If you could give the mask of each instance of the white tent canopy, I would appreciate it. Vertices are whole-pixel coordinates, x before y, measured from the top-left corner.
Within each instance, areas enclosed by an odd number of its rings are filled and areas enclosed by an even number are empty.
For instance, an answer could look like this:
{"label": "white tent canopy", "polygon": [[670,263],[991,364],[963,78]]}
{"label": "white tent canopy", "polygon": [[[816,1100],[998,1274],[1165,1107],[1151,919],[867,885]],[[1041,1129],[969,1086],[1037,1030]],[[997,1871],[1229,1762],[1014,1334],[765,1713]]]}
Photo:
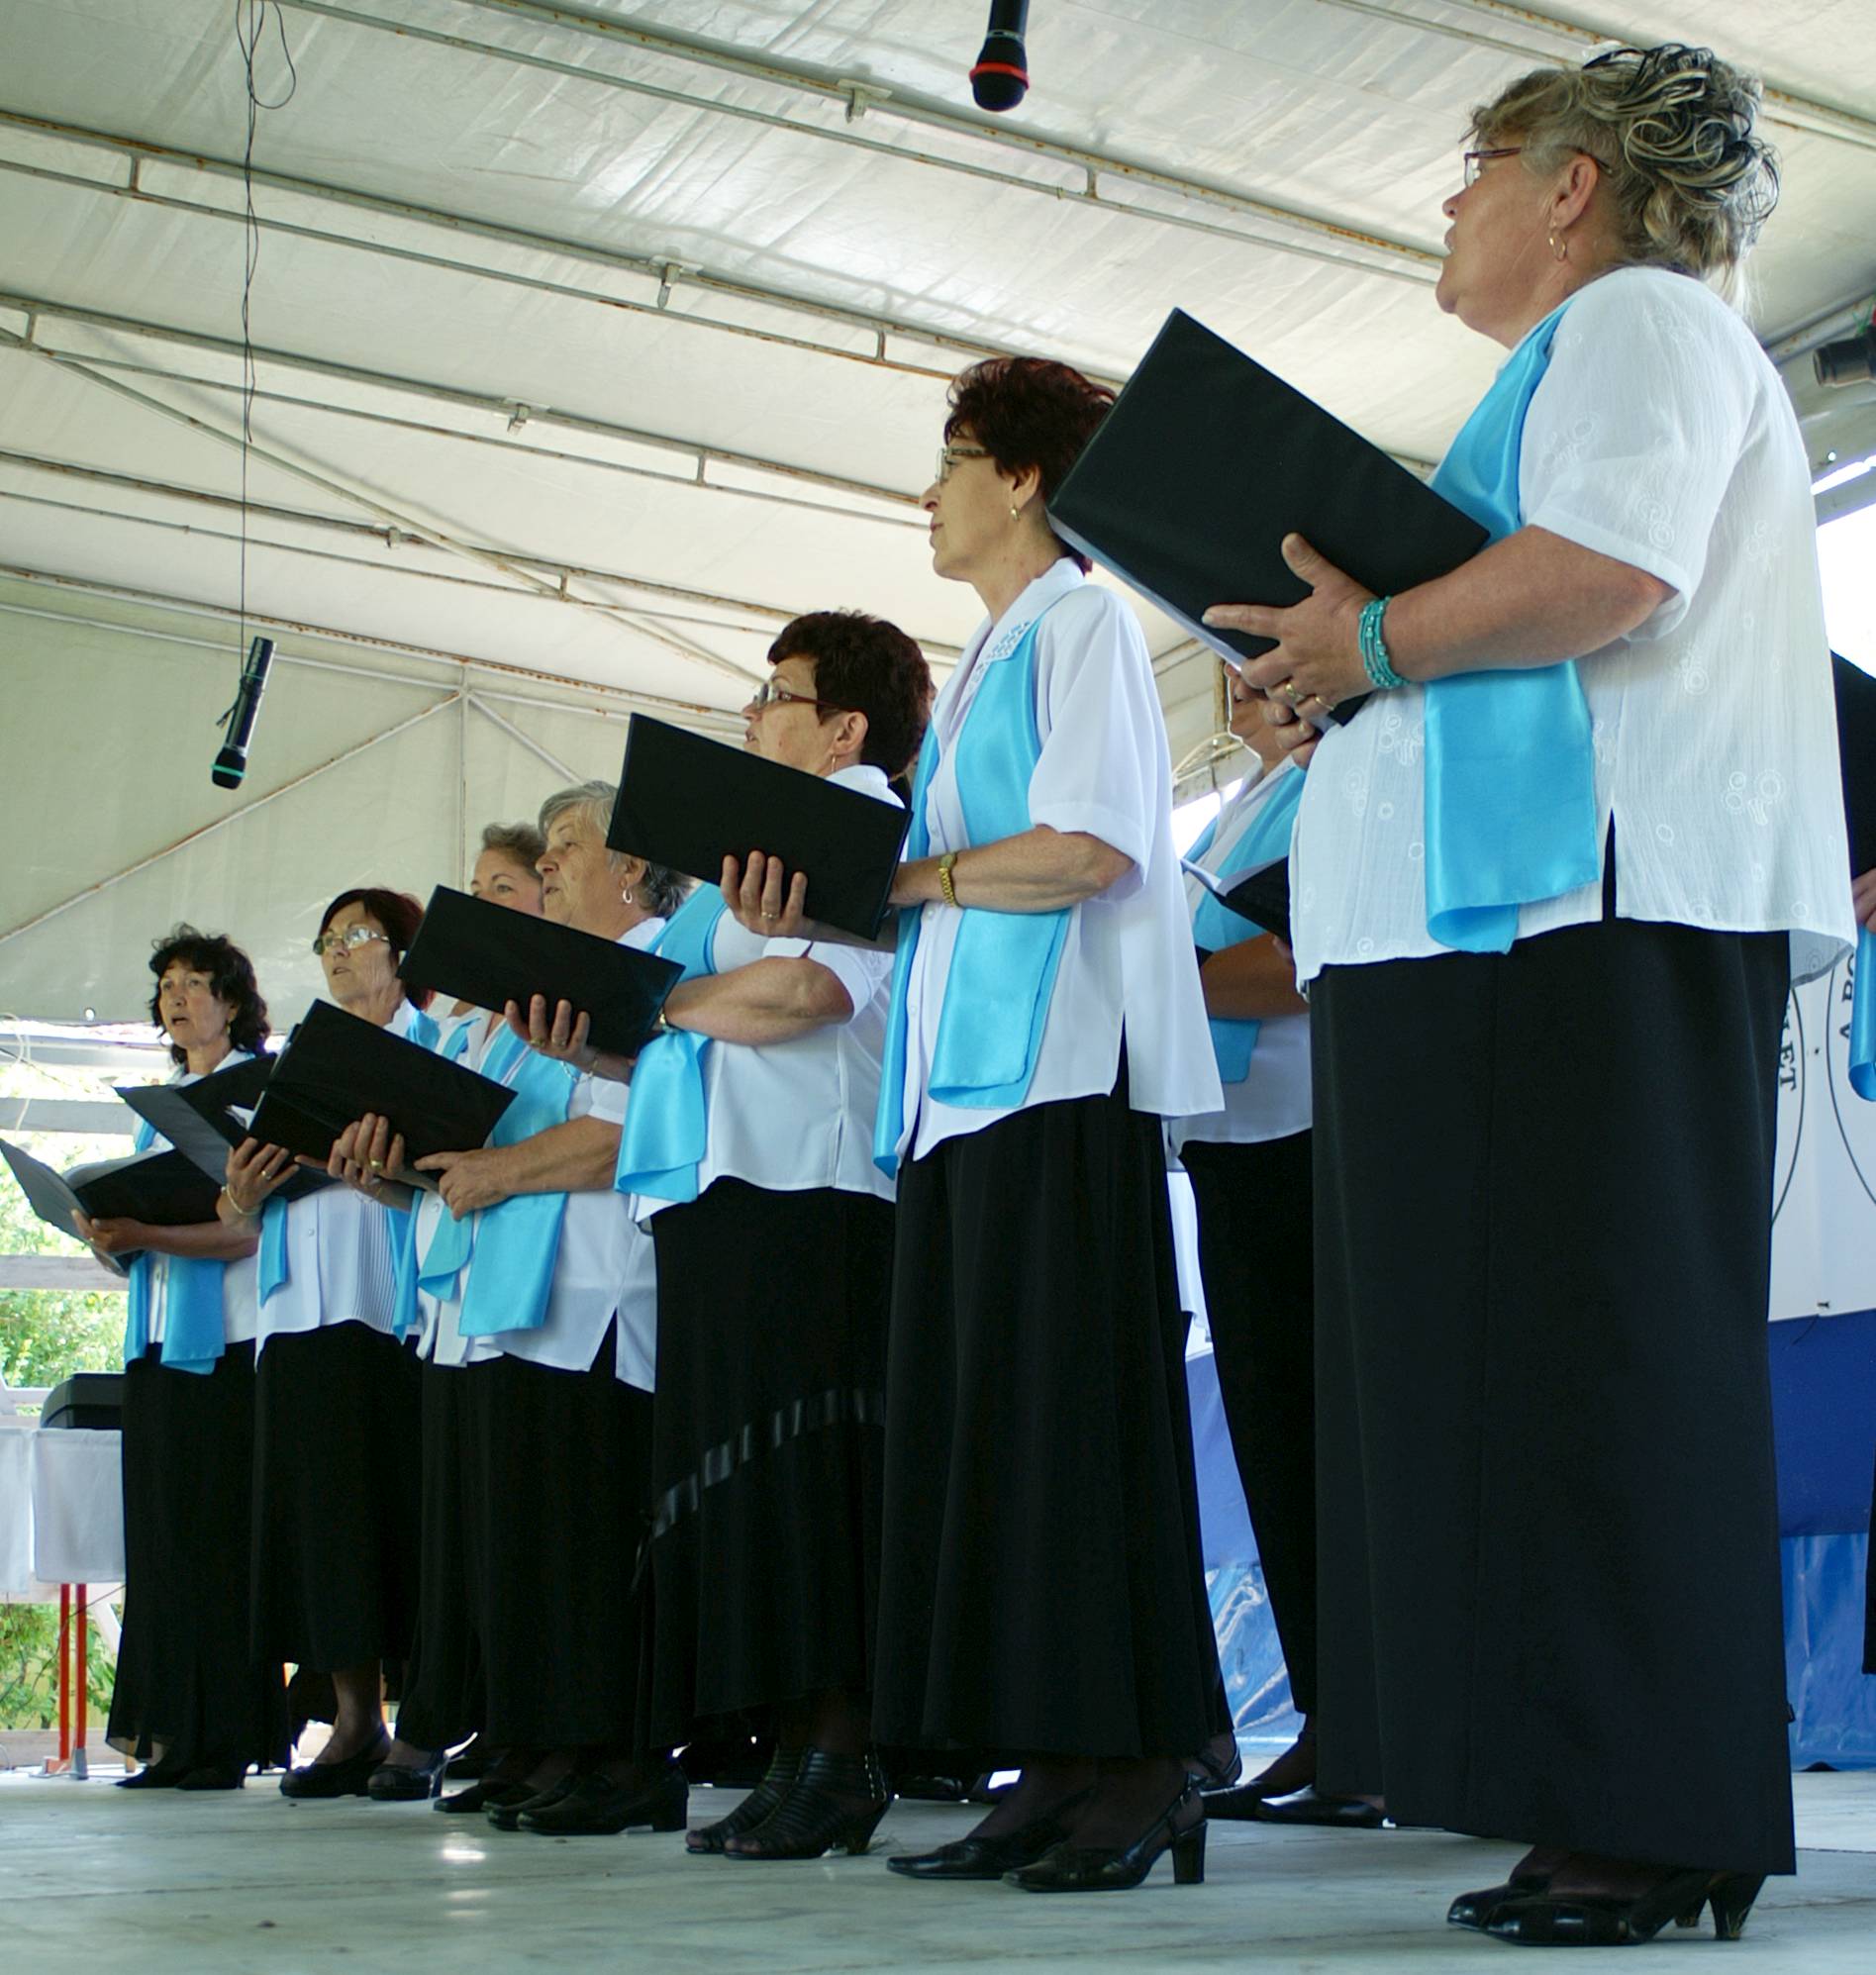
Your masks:
{"label": "white tent canopy", "polygon": [[[522,814],[569,776],[613,773],[635,705],[728,736],[777,624],[800,610],[847,604],[897,620],[943,665],[978,614],[969,590],[932,577],[920,510],[950,373],[989,349],[1045,351],[1119,380],[1179,303],[1410,461],[1433,459],[1492,370],[1493,350],[1439,315],[1430,296],[1467,110],[1518,72],[1602,39],[1707,41],[1763,73],[1786,193],[1757,259],[1751,319],[1790,376],[1816,464],[1876,450],[1876,386],[1820,391],[1806,354],[1876,291],[1876,0],[1707,0],[1541,14],[1498,0],[1035,0],[1030,102],[1004,120],[975,111],[963,79],[985,25],[982,0],[708,0],[551,8],[529,0],[291,0],[268,21],[255,63],[255,114],[252,446],[247,462],[246,618],[280,643],[246,789],[211,788],[212,723],[233,693],[243,597],[242,321],[247,88],[230,0],[9,0],[0,29],[0,646],[8,850],[0,892],[0,1011],[66,1019],[137,1012],[148,939],[180,917],[230,932],[252,950],[278,1015],[291,1018],[318,984],[307,942],[325,899],[353,882],[458,883],[482,822]],[[1167,620],[1145,611],[1177,756],[1196,751],[1216,725],[1215,668]]]}

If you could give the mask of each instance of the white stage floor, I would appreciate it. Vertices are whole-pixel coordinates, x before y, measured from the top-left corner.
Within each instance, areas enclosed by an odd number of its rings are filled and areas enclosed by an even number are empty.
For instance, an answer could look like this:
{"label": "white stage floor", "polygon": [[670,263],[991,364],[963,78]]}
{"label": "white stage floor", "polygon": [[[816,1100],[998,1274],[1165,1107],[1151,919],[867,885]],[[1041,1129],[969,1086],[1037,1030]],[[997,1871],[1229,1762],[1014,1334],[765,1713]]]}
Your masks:
{"label": "white stage floor", "polygon": [[[1131,1970],[1442,1971],[1531,1967],[1507,1947],[1445,1928],[1441,1916],[1452,1893],[1498,1880],[1514,1854],[1509,1847],[1427,1832],[1326,1833],[1215,1825],[1204,1888],[1175,1889],[1165,1862],[1132,1895],[1043,1899],[995,1885],[941,1889],[905,1882],[883,1869],[890,1849],[920,1849],[962,1833],[978,1812],[924,1804],[895,1807],[870,1857],[774,1866],[686,1857],[674,1836],[547,1840],[437,1816],[427,1806],[288,1803],[268,1778],[229,1797],[119,1793],[101,1776],[82,1782],[0,1776],[0,1928],[12,1970],[132,1966],[141,1974],[330,1971],[518,1968],[686,1970],[732,1975],[861,1969],[979,1970],[987,1962],[1019,1963],[1026,1972]],[[1768,1887],[1741,1942],[1725,1953],[1725,1975],[1756,1968],[1787,1975],[1867,1974],[1876,1963],[1876,1773],[1797,1776],[1801,1876]],[[722,1814],[735,1796],[694,1791],[693,1821]],[[1691,1967],[1682,1951],[1712,1931],[1655,1944],[1673,1967]],[[1568,1970],[1587,1975],[1612,1951],[1573,1953]]]}

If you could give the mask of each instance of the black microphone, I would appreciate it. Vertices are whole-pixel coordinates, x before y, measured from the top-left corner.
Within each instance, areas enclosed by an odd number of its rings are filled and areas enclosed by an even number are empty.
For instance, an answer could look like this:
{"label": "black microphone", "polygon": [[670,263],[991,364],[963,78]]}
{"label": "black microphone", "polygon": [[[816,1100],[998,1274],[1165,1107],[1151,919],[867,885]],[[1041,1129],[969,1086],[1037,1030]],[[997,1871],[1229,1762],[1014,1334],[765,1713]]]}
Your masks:
{"label": "black microphone", "polygon": [[229,790],[240,787],[247,771],[247,752],[258,712],[275,646],[273,640],[257,636],[251,641],[234,702],[218,724],[226,730],[226,740],[212,767],[213,784]]}
{"label": "black microphone", "polygon": [[976,105],[990,112],[1004,112],[1016,108],[1025,98],[1030,84],[1025,40],[1030,0],[992,0],[985,41],[969,76]]}

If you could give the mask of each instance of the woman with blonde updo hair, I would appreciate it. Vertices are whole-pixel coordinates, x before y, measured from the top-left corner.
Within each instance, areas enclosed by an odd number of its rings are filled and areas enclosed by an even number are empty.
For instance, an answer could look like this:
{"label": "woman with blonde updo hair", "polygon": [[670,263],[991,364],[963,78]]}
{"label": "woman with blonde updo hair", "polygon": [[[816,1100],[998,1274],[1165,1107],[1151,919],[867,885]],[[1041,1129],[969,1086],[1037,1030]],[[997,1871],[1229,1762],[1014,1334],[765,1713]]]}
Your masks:
{"label": "woman with blonde updo hair", "polygon": [[[1458,1899],[1448,1919],[1522,1943],[1629,1943],[1711,1908],[1719,1934],[1735,1938],[1765,1875],[1794,1870],[1766,1344],[1776,1074],[1787,986],[1829,967],[1855,938],[1807,456],[1779,376],[1723,295],[1776,200],[1776,163],[1753,130],[1759,87],[1708,50],[1669,45],[1533,72],[1476,111],[1435,299],[1510,353],[1432,482],[1487,529],[1490,544],[1453,574],[1376,598],[1291,536],[1285,553],[1313,593],[1293,610],[1222,605],[1210,619],[1279,641],[1247,673],[1307,775],[1291,866],[1297,978],[1311,985],[1315,1088],[1322,1788],[1382,1799],[1394,1819],[1531,1845],[1505,1884]],[[1321,737],[1309,719],[1362,692],[1370,703]]]}

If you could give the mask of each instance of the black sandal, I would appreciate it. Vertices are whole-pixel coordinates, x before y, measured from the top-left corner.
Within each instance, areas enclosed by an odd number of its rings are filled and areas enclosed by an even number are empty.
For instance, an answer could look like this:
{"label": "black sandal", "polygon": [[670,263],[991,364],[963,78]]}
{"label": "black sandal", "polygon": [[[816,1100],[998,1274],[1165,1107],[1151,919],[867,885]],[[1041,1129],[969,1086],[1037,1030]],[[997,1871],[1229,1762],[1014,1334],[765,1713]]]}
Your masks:
{"label": "black sandal", "polygon": [[852,1758],[806,1747],[801,1753],[796,1779],[765,1821],[742,1835],[740,1845],[723,1853],[731,1858],[768,1860],[812,1860],[838,1845],[853,1856],[867,1852],[876,1827],[889,1807],[890,1797],[874,1751]]}
{"label": "black sandal", "polygon": [[800,1749],[786,1750],[777,1747],[759,1783],[730,1815],[690,1830],[686,1836],[686,1850],[697,1854],[724,1853],[727,1839],[752,1831],[773,1814],[798,1778],[804,1752]]}

